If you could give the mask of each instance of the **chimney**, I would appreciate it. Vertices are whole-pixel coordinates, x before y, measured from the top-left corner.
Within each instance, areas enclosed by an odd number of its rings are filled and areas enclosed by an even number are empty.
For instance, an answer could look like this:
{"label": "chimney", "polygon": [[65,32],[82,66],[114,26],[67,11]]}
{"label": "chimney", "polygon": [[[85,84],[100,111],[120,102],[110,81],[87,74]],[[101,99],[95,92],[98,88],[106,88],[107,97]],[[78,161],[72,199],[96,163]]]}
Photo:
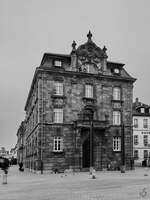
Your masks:
{"label": "chimney", "polygon": [[139,102],[139,99],[137,97],[135,101],[136,106],[138,106]]}

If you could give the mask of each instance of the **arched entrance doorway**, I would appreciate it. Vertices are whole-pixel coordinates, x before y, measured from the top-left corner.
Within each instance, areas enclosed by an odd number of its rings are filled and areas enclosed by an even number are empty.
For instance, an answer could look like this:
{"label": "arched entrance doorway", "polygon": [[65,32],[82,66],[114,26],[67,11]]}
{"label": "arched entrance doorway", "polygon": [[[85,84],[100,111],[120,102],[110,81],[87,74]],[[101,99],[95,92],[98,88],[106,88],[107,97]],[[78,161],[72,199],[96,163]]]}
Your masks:
{"label": "arched entrance doorway", "polygon": [[85,168],[89,168],[90,166],[90,138],[88,133],[88,136],[83,143],[82,148],[82,167]]}
{"label": "arched entrance doorway", "polygon": [[83,120],[88,126],[87,128],[83,128],[82,133],[82,134],[84,138],[84,140],[82,146],[82,167],[85,168],[90,168],[88,167],[92,166],[93,162],[93,129],[92,131],[93,127],[92,123],[93,121],[93,113],[94,115],[93,109],[87,108],[85,110],[84,108],[83,115]]}

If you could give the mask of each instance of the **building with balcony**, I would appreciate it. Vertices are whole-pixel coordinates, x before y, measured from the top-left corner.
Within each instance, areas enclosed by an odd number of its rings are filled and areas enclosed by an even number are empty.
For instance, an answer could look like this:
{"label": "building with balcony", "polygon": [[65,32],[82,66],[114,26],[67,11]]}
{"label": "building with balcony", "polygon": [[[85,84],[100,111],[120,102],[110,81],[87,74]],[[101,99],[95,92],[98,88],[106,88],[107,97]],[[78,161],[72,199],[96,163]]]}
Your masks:
{"label": "building with balcony", "polygon": [[35,72],[25,107],[26,116],[25,119],[25,149],[24,147],[25,156],[23,161],[26,167],[35,170],[47,170],[62,171],[71,167],[77,170],[87,169],[92,166],[97,170],[101,170],[115,163],[115,168],[119,168],[120,165],[130,166],[130,162],[133,158],[132,125],[132,98],[134,78],[129,75],[124,68],[124,64],[115,62],[108,61],[108,57],[106,51],[106,47],[100,48],[93,41],[91,31],[87,36],[87,42],[81,45],[76,48],[76,42],[72,43],[72,50],[70,54],[65,54],[45,53],[42,59],[40,66],[36,68]]}
{"label": "building with balcony", "polygon": [[137,166],[142,166],[142,162],[144,166],[149,164],[150,156],[150,106],[143,103],[138,100],[138,98],[136,98],[136,100],[133,104],[133,149],[135,164]]}

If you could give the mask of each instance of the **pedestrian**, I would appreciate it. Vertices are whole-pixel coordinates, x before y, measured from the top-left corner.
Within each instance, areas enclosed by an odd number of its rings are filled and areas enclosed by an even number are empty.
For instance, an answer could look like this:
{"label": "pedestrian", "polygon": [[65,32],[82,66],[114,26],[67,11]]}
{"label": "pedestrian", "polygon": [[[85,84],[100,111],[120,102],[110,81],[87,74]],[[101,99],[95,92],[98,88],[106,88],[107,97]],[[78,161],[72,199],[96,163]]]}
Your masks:
{"label": "pedestrian", "polygon": [[23,167],[23,163],[21,161],[19,164],[19,171],[24,171]]}

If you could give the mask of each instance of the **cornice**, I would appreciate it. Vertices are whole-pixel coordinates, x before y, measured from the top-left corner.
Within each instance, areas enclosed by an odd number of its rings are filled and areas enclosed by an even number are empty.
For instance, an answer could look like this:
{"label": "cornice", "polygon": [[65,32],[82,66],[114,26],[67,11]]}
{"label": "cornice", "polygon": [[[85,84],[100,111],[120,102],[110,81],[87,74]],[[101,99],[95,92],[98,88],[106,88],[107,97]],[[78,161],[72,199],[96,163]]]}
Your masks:
{"label": "cornice", "polygon": [[107,79],[123,81],[132,82],[132,83],[136,81],[136,79],[131,77],[131,78],[124,77],[120,76],[115,76],[107,75],[99,74],[95,74],[83,72],[68,71],[62,70],[64,71],[60,70],[57,70],[57,71],[47,67],[40,67],[39,69],[38,67],[38,72],[48,72],[54,74],[59,74],[64,76],[68,76],[68,75],[72,77],[74,76],[79,77],[83,77],[87,78],[85,77],[90,78],[88,77],[92,78],[91,77],[99,79]]}

